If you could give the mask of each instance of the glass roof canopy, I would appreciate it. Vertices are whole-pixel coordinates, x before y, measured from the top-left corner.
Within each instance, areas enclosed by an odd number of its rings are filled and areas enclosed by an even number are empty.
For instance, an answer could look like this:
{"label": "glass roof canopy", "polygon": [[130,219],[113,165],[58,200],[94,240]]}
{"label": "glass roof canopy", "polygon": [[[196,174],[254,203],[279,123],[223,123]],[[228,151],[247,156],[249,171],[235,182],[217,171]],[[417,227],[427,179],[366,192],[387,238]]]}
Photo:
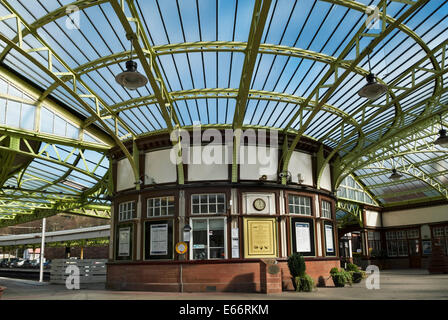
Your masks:
{"label": "glass roof canopy", "polygon": [[[1,134],[12,127],[28,139],[40,132],[38,150],[53,150],[48,155],[54,162],[31,155],[34,160],[4,181],[2,192],[21,194],[19,189],[46,191],[46,203],[54,203],[54,192],[61,196],[87,197],[92,208],[103,208],[109,171],[108,159],[104,156],[111,147],[118,146],[132,162],[133,155],[123,143],[154,132],[167,131],[199,122],[203,125],[234,127],[256,126],[276,128],[295,138],[281,164],[286,169],[290,153],[301,138],[306,136],[333,148],[333,152],[320,160],[321,170],[331,158],[338,158],[337,186],[350,174],[376,202],[384,206],[420,201],[447,199],[447,151],[431,143],[437,138],[441,114],[447,127],[447,94],[448,1],[441,1],[257,0],[146,0],[50,1],[0,0],[0,50],[1,68],[24,79],[40,92],[26,103],[44,111],[34,112],[34,122],[29,120],[27,128],[9,120],[6,106],[4,121],[0,123]],[[138,64],[138,71],[147,75],[149,83],[136,91],[126,90],[115,82],[114,76],[123,71],[130,54],[130,39],[133,43],[132,57]],[[372,102],[357,95],[371,69],[378,81],[388,85],[389,93]],[[404,176],[400,182],[388,180],[393,163]],[[45,108],[46,99],[56,101],[60,108]],[[53,118],[53,125],[35,120],[37,112],[41,119]],[[68,122],[62,115],[72,113]]]}

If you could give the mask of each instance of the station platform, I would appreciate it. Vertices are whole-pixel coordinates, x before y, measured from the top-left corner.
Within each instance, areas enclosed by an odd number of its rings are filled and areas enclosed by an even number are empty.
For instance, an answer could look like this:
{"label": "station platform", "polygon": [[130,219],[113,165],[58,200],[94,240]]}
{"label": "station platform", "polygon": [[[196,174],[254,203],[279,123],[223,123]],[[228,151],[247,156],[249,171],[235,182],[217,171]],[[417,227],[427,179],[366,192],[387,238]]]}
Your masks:
{"label": "station platform", "polygon": [[138,291],[116,291],[106,290],[104,284],[89,284],[85,289],[75,290],[67,290],[64,285],[57,285],[46,282],[42,283],[35,281],[0,277],[0,286],[8,287],[3,295],[2,300],[261,300],[314,300],[319,299],[332,300],[448,300],[448,274],[429,274],[426,270],[416,269],[408,269],[406,270],[393,270],[381,271],[380,278],[380,290],[366,289],[365,280],[358,284],[342,288],[328,287],[316,289],[310,293],[288,291],[276,294],[240,293],[209,292],[205,293],[144,292]]}

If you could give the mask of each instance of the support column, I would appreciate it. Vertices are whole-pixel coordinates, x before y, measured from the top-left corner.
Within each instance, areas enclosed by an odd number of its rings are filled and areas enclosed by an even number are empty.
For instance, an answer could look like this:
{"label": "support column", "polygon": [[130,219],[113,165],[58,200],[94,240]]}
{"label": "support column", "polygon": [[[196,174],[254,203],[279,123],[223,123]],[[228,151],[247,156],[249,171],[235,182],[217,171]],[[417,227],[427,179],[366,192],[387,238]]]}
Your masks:
{"label": "support column", "polygon": [[114,258],[114,246],[115,228],[115,215],[114,206],[112,203],[111,208],[111,212],[110,227],[109,246],[109,260],[113,260]]}
{"label": "support column", "polygon": [[40,262],[40,273],[39,282],[43,282],[43,263],[44,257],[45,239],[46,220],[46,218],[43,218],[42,223],[42,236],[41,243]]}
{"label": "support column", "polygon": [[142,212],[141,195],[138,196],[137,207],[137,231],[136,250],[136,260],[141,260],[142,239],[142,224],[141,220],[142,216]]}

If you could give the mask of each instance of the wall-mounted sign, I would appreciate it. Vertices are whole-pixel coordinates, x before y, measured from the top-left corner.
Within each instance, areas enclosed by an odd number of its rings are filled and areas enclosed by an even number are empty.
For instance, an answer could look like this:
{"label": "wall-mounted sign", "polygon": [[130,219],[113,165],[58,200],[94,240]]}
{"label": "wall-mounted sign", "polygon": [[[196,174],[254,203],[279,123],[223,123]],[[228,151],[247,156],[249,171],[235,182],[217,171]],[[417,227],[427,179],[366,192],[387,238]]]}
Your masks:
{"label": "wall-mounted sign", "polygon": [[325,231],[326,247],[326,251],[330,253],[332,253],[334,252],[333,233],[333,228],[331,225],[325,224]]}
{"label": "wall-mounted sign", "polygon": [[150,255],[167,255],[168,251],[168,224],[154,224],[149,227],[151,228],[150,235]]}
{"label": "wall-mounted sign", "polygon": [[232,246],[232,258],[239,258],[239,229],[237,228],[232,228],[231,234],[232,238],[231,242]]}
{"label": "wall-mounted sign", "polygon": [[297,222],[295,223],[296,245],[296,251],[299,252],[311,252],[310,231],[310,224],[306,222]]}
{"label": "wall-mounted sign", "polygon": [[249,258],[254,257],[277,257],[277,246],[276,225],[275,218],[245,218],[244,222],[245,248],[245,257]]}
{"label": "wall-mounted sign", "polygon": [[422,240],[422,251],[424,255],[430,255],[432,252],[432,245],[431,240]]}
{"label": "wall-mounted sign", "polygon": [[130,254],[130,232],[131,234],[130,227],[129,227],[125,228],[120,228],[119,231],[119,250],[118,255],[121,256],[129,256]]}
{"label": "wall-mounted sign", "polygon": [[175,247],[177,253],[182,254],[186,253],[188,248],[187,243],[183,242],[178,242]]}

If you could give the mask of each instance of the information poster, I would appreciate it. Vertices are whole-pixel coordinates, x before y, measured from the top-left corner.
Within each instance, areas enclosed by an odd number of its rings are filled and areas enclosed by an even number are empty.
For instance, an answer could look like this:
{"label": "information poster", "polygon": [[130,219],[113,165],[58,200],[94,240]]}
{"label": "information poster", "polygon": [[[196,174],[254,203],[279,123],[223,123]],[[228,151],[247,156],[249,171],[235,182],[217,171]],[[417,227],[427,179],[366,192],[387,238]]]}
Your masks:
{"label": "information poster", "polygon": [[295,224],[296,240],[296,248],[297,252],[311,252],[310,231],[310,224],[306,222],[296,222]]}
{"label": "information poster", "polygon": [[232,228],[231,237],[232,235],[232,258],[239,258],[239,229],[237,228]]}
{"label": "information poster", "polygon": [[151,230],[150,235],[150,255],[167,255],[168,251],[168,224],[154,224],[150,226]]}
{"label": "information poster", "polygon": [[245,228],[244,232],[245,236],[245,257],[276,257],[277,253],[276,244],[276,226],[275,219],[254,218],[252,219],[246,219],[244,224]]}
{"label": "information poster", "polygon": [[130,227],[126,227],[128,228],[120,228],[119,231],[119,251],[118,255],[121,256],[129,256],[130,254]]}
{"label": "information poster", "polygon": [[326,251],[332,253],[334,252],[333,235],[333,228],[331,225],[325,224],[325,231],[326,247]]}

